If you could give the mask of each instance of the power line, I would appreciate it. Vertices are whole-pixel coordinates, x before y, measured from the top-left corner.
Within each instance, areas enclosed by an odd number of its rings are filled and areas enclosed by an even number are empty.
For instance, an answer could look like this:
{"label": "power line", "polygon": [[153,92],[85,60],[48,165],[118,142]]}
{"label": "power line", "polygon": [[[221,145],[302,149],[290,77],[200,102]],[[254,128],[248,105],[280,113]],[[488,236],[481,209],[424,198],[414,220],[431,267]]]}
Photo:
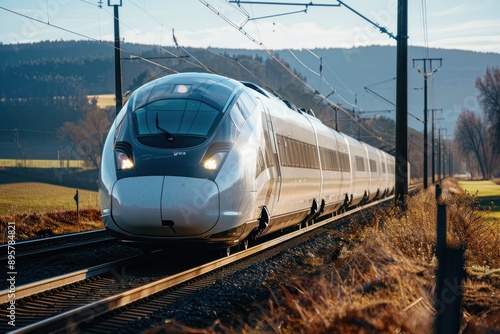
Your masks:
{"label": "power line", "polygon": [[[321,99],[327,100],[327,98],[317,91],[309,84],[303,80],[297,75],[278,58],[268,49],[264,45],[263,43],[255,39],[242,29],[241,29],[233,22],[220,13],[218,11],[205,1],[200,0],[202,3],[232,26],[237,29],[254,43],[258,45],[276,61],[296,79],[314,92],[317,92]],[[86,39],[98,42],[115,49],[117,48],[110,43],[98,39],[51,23],[40,20],[4,7],[0,5],[0,8],[8,12],[51,27],[82,37]],[[132,56],[139,59],[172,72],[173,73],[179,72],[162,64],[157,63],[146,58],[128,51],[120,47],[119,50]],[[192,62],[188,62],[195,66],[201,67],[209,71],[211,70],[198,60],[197,59],[198,64]],[[182,60],[180,56],[176,55],[160,46],[156,46],[162,50]],[[351,117],[350,113],[331,101],[330,101],[342,111]],[[337,94],[337,96],[350,105],[353,105],[341,96],[342,95]],[[81,0],[82,2],[99,7],[99,5],[96,5],[84,0]],[[126,25],[123,21],[119,20],[120,23]],[[238,62],[238,65],[244,67],[243,65]],[[114,17],[116,16],[104,10]],[[358,121],[354,118],[353,118],[356,122]],[[365,130],[370,133],[366,128]]]}
{"label": "power line", "polygon": [[[0,6],[0,9],[4,10],[11,13],[28,19],[55,28],[69,33],[74,34],[81,37],[99,42],[103,42],[93,37],[92,37],[76,32],[66,28],[43,21],[29,16],[9,9],[2,6]],[[114,47],[108,44],[106,44],[112,47]]]}
{"label": "power line", "polygon": [[[180,56],[173,53],[167,49],[164,48],[160,45],[154,43],[154,42],[147,39],[141,36],[141,38],[147,42],[147,43],[144,44],[150,44],[155,46],[155,47],[168,54],[179,59],[179,60],[183,60],[192,65],[196,67],[201,68],[207,70],[206,66],[202,64],[201,66],[198,64],[183,59]],[[172,69],[156,63],[155,62],[147,61],[146,58],[142,58],[141,56],[134,55],[142,60],[146,61],[152,64],[158,64],[156,65],[162,67],[165,69],[169,70],[173,73],[177,73],[178,72]],[[124,21],[119,19],[119,23],[127,27],[129,30],[134,31],[134,29],[125,22]],[[116,19],[115,15],[110,13],[110,12],[105,9],[101,8],[103,10],[115,19]],[[85,3],[89,4],[93,6],[99,6],[84,0],[79,0]],[[142,10],[146,13],[148,11]],[[159,21],[155,19],[158,23]],[[172,35],[173,33],[173,28],[172,30]],[[195,58],[193,57],[193,59],[197,59]],[[128,53],[131,54],[133,53]]]}
{"label": "power line", "polygon": [[[339,105],[334,102],[330,100],[318,91],[312,86],[310,84],[303,80],[296,74],[287,66],[270,50],[261,42],[254,38],[240,26],[236,24],[212,6],[205,0],[198,0],[202,3],[213,12],[241,33],[251,41],[261,47],[270,57],[276,61],[287,71],[295,78],[305,86],[309,88],[313,92],[318,95],[321,100],[333,104],[334,107],[343,112],[353,119],[361,127],[367,132],[371,134],[375,137],[377,137],[367,129],[354,117],[346,110]],[[353,105],[341,96],[337,94],[337,96],[350,105],[353,106]]]}
{"label": "power line", "polygon": [[[28,19],[60,30],[82,37],[86,39],[98,42],[103,44],[109,47],[114,49],[116,47],[110,42],[106,42],[93,37],[89,36],[83,34],[63,27],[46,22],[40,20],[18,12],[9,9],[2,6],[0,6],[0,9],[4,10],[11,13]],[[142,60],[163,68],[172,71],[175,73],[178,72],[167,67],[163,65],[149,60],[126,50],[121,47],[120,46],[120,50],[130,55],[134,55]]]}

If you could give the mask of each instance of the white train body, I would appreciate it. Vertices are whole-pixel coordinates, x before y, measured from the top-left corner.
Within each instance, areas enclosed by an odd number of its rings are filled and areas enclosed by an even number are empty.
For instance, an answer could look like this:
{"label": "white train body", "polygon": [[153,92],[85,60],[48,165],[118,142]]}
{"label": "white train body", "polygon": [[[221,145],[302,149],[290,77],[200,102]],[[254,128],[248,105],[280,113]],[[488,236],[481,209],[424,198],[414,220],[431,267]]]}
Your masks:
{"label": "white train body", "polygon": [[113,235],[123,241],[145,244],[154,242],[176,245],[195,243],[224,247],[236,245],[246,238],[260,236],[368,201],[387,196],[394,190],[394,158],[386,153],[327,127],[314,117],[304,112],[289,108],[284,102],[257,86],[210,74],[185,73],[167,76],[146,84],[133,93],[115,120],[109,133],[103,150],[99,191],[102,216],[106,228]]}

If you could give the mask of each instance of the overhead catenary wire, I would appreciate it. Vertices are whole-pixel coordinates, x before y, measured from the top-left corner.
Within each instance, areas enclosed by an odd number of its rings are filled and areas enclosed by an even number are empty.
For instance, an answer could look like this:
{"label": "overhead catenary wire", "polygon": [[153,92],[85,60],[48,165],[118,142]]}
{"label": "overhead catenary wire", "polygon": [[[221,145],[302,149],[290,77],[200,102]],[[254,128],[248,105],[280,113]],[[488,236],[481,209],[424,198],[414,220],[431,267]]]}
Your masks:
{"label": "overhead catenary wire", "polygon": [[[103,44],[114,49],[116,47],[110,42],[106,42],[91,36],[86,35],[70,29],[54,24],[40,20],[4,7],[0,5],[0,9],[4,10],[28,19],[51,27],[72,34],[79,36],[85,39],[92,40]],[[294,77],[314,92],[316,91],[313,87],[303,80],[296,74],[277,57],[262,43],[252,37],[241,28],[241,33],[258,45],[260,46],[276,61]],[[162,64],[153,61],[139,55],[134,55],[134,53],[128,51],[122,47],[119,47],[120,51],[132,55],[137,58],[169,71],[173,73],[177,73],[177,71]],[[338,106],[336,107],[351,117],[350,113],[345,110],[342,107]],[[222,15],[221,17],[236,28],[233,22],[229,20]],[[160,45],[159,48],[175,56],[178,56],[163,48]],[[198,61],[198,64],[190,62],[192,65],[201,66],[201,62]],[[210,8],[211,6],[205,1],[200,1]],[[326,98],[319,92],[319,97],[323,99]],[[89,3],[88,1],[81,0],[82,2]],[[119,23],[123,24],[122,19]],[[346,101],[343,97],[339,97]]]}
{"label": "overhead catenary wire", "polygon": [[[162,46],[155,43],[145,38],[143,38],[147,43],[153,45],[158,48],[162,51],[172,56],[188,63],[194,66],[212,72],[206,66],[193,57],[197,62],[197,63],[192,62],[184,59],[179,55],[175,54],[169,50],[162,47]],[[179,73],[175,70],[158,63],[150,61],[150,59],[128,52],[121,47],[120,50],[131,55],[136,59],[139,59],[160,67],[165,69],[173,73]],[[79,0],[82,2],[88,4],[92,6],[96,6],[100,9],[104,10],[107,14],[114,18],[115,18],[113,13],[111,13],[98,4],[92,3],[86,0]],[[163,25],[160,21],[155,18],[146,10],[142,8],[138,5],[134,3],[135,6],[139,8],[146,13],[157,22],[161,24],[163,30]],[[133,32],[135,30],[127,24],[121,19],[118,19],[119,22]]]}
{"label": "overhead catenary wire", "polygon": [[[62,31],[82,37],[86,39],[98,42],[103,44],[111,48],[115,49],[115,46],[110,42],[103,41],[94,37],[83,34],[64,27],[40,20],[35,18],[4,7],[0,5],[0,9],[25,18],[34,21],[51,27]],[[177,73],[177,71],[166,66],[155,62],[141,56],[128,51],[122,47],[120,47],[119,50],[130,55],[132,55],[144,61],[160,67],[173,72],[173,73]]]}
{"label": "overhead catenary wire", "polygon": [[207,48],[206,50],[211,53],[215,55],[220,57],[227,58],[234,60],[236,64],[240,67],[248,74],[256,80],[260,85],[265,86],[265,82],[253,72],[246,67],[236,58],[231,57],[229,56],[223,55],[217,52],[215,52]]}
{"label": "overhead catenary wire", "polygon": [[[305,86],[309,88],[313,92],[318,95],[319,98],[323,100],[328,100],[324,95],[319,92],[312,86],[301,78],[295,73],[280,59],[269,49],[263,43],[259,41],[253,37],[240,26],[228,18],[219,11],[205,0],[198,0],[205,6],[234,28],[255,44],[262,48],[269,56],[276,61],[287,71],[295,78]],[[333,104],[337,108],[346,114],[350,117],[362,127],[367,133],[372,133],[367,129],[352,116],[351,113],[346,110],[339,105],[334,102],[330,100],[329,102]],[[393,145],[389,143],[385,144]],[[341,98],[345,101],[347,100]]]}
{"label": "overhead catenary wire", "polygon": [[[321,92],[321,83],[325,82],[331,92],[328,96],[332,96],[334,92],[336,93],[335,97],[337,97],[348,105],[354,108],[358,109],[362,111],[363,109],[358,106],[356,102],[354,104],[350,102],[339,93],[338,92],[339,88],[335,88],[322,74],[317,72],[313,70],[302,61],[299,58],[291,49],[287,49],[290,53],[297,61],[301,65],[307,70],[320,79],[320,87],[319,91]],[[322,62],[323,57],[321,57],[314,52],[310,49],[306,48],[305,50],[317,59],[321,60],[320,66],[323,65],[330,72],[334,75],[334,76],[345,89],[349,94],[356,95],[343,81],[331,67],[328,63]],[[280,25],[276,25],[285,33],[287,32],[282,29]]]}

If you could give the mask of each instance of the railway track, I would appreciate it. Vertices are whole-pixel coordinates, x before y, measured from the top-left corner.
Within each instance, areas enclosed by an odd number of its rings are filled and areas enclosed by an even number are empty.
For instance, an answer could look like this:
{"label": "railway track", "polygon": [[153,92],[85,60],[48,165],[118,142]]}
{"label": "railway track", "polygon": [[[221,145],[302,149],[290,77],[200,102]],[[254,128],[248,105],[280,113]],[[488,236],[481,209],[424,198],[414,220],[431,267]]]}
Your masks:
{"label": "railway track", "polygon": [[[137,318],[139,314],[151,314],[157,308],[171,302],[188,293],[192,293],[204,286],[209,285],[222,276],[230,274],[255,262],[262,261],[276,253],[292,247],[292,243],[300,243],[310,238],[312,233],[319,233],[324,226],[374,205],[370,204],[302,228],[246,249],[232,255],[207,262],[208,258],[199,257],[179,258],[179,256],[163,252],[157,252],[147,257],[127,260],[109,267],[95,269],[96,277],[86,272],[81,272],[73,277],[68,285],[63,286],[48,281],[31,284],[30,290],[21,289],[20,296],[27,296],[16,300],[16,327],[8,326],[6,322],[1,323],[0,332],[6,332],[12,329],[14,333],[44,333],[78,329],[87,332],[105,332],[111,326],[117,326],[117,322],[125,326],[127,322]],[[7,304],[3,303],[0,312],[0,316],[5,319],[7,315]],[[56,284],[56,288],[50,286]]]}
{"label": "railway track", "polygon": [[[77,249],[102,244],[115,242],[115,239],[109,236],[105,229],[89,231],[84,232],[68,234],[58,236],[15,242],[15,249],[16,259],[19,259],[23,257],[46,256],[53,253]],[[0,244],[0,261],[5,262],[7,259],[8,253],[7,249],[9,244]]]}

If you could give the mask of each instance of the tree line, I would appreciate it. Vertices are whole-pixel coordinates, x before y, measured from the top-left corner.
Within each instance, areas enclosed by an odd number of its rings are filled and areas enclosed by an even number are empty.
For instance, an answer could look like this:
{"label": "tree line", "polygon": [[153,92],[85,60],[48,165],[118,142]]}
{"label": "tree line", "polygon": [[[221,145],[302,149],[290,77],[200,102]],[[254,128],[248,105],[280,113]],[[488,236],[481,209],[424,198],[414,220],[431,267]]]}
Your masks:
{"label": "tree line", "polygon": [[454,141],[458,151],[460,152],[468,170],[473,175],[479,175],[484,179],[489,179],[500,173],[500,169],[498,165],[500,154],[500,67],[488,67],[484,75],[476,78],[475,86],[477,90],[479,104],[482,109],[479,114],[472,110],[468,109],[464,109],[459,116],[454,136]]}
{"label": "tree line", "polygon": [[[69,151],[77,153],[91,165],[98,167],[105,136],[116,112],[114,108],[100,109],[90,96],[114,92],[114,63],[113,50],[97,42],[81,41],[64,42],[60,41],[0,46],[0,129],[24,129],[57,132],[60,139],[70,143]],[[318,117],[328,125],[334,127],[332,106],[318,99],[317,94],[304,86],[306,78],[286,64],[284,69],[282,59],[247,54],[235,55],[198,48],[167,48],[161,49],[152,46],[125,44],[124,48],[145,59],[152,59],[157,64],[131,57],[126,52],[122,52],[122,79],[124,91],[132,91],[145,83],[162,76],[177,72],[212,72],[243,81],[250,81],[273,91],[301,108],[313,109]],[[393,133],[394,125],[392,120],[381,117],[374,119],[357,119],[358,123],[352,118],[345,115],[340,119],[340,130],[378,147],[385,147],[389,152],[394,142]]]}

